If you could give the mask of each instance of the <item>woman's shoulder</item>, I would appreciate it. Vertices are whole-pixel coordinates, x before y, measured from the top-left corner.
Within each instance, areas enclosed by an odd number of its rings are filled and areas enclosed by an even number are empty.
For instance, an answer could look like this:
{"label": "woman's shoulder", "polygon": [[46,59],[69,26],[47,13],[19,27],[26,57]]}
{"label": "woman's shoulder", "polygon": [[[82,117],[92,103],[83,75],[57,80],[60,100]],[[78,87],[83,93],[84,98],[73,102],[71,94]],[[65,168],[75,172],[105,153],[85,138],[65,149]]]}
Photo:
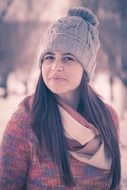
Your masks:
{"label": "woman's shoulder", "polygon": [[105,103],[107,104],[105,104],[110,113],[115,126],[116,131],[118,139],[119,139],[119,129],[120,131],[119,126],[119,118],[118,114],[114,108],[114,107],[109,104]]}
{"label": "woman's shoulder", "polygon": [[31,118],[30,109],[33,97],[34,96],[28,96],[26,97],[22,100],[18,106],[18,107],[14,113],[12,115],[7,125],[6,129],[10,128],[9,129],[23,128],[27,126],[31,126],[31,120],[32,120]]}
{"label": "woman's shoulder", "polygon": [[19,109],[22,108],[26,110],[27,112],[31,112],[30,111],[32,105],[34,94],[27,96],[19,103],[18,107]]}
{"label": "woman's shoulder", "polygon": [[109,104],[105,103],[107,104],[105,104],[111,115],[113,120],[116,125],[119,125],[119,117],[117,112],[113,106]]}

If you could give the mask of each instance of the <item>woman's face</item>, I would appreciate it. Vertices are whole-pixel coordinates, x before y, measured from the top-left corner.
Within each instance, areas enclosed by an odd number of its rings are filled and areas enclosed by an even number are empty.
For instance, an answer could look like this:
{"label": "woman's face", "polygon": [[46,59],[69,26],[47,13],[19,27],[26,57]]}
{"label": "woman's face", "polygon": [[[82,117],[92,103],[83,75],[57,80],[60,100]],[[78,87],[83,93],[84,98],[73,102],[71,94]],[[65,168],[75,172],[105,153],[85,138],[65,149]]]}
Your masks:
{"label": "woman's face", "polygon": [[49,89],[54,93],[57,95],[59,95],[67,93],[74,93],[80,84],[83,73],[83,68],[81,64],[79,62],[72,54],[68,53],[64,53],[60,51],[55,51],[57,52],[50,52],[46,53],[42,61],[42,76],[45,83],[48,88]]}

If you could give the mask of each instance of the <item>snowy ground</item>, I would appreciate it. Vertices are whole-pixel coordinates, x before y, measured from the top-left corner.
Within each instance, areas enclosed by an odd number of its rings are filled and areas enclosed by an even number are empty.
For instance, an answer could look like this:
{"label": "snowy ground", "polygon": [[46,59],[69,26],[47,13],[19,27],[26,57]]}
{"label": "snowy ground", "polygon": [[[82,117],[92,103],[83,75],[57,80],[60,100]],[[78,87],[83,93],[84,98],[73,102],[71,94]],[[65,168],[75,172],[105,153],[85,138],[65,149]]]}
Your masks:
{"label": "snowy ground", "polygon": [[[108,102],[116,109],[119,115],[120,116],[122,108],[121,99],[122,92],[121,89],[121,85],[119,81],[116,81],[116,83],[114,86],[115,98],[114,102],[110,102],[109,97],[110,97],[108,80],[107,75],[103,74],[101,75],[99,75],[99,76],[94,84],[94,86],[97,90],[105,99]],[[21,96],[10,95],[7,99],[7,100],[0,99],[0,139],[1,141],[2,137],[7,122],[16,108],[19,103],[24,97],[24,96],[19,95]],[[121,155],[122,173],[122,178],[121,182],[122,188],[121,190],[127,190],[127,149],[127,114],[124,114],[124,119],[120,119],[120,143]]]}

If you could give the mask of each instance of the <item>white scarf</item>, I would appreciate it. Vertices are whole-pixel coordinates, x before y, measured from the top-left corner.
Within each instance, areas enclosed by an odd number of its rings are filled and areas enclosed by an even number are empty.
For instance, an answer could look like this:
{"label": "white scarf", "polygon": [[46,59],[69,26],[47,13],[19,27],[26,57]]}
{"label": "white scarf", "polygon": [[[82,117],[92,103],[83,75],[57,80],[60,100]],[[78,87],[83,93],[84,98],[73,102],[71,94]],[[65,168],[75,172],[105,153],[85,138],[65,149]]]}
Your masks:
{"label": "white scarf", "polygon": [[[58,105],[62,121],[64,129],[64,133],[66,137],[70,139],[75,140],[81,144],[82,145],[86,144],[96,136],[95,132],[90,128],[86,127],[80,123],[73,117],[64,109],[59,105]],[[111,169],[111,166],[112,160],[110,155],[107,155],[105,148],[105,147],[103,140],[101,144],[99,147],[96,152],[92,155],[84,153],[83,149],[86,147],[79,149],[81,150],[73,151],[68,151],[73,157],[82,162],[102,169],[107,169],[107,170]],[[72,112],[72,108],[68,108],[71,109]],[[74,111],[75,113],[75,110]]]}

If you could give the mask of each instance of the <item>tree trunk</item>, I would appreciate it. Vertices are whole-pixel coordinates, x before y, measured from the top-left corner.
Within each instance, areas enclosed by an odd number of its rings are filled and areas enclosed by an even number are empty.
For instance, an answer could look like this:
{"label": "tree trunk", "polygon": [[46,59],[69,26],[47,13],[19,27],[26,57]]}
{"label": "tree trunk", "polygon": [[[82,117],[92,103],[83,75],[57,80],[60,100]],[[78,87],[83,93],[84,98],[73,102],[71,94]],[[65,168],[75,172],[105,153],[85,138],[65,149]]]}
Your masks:
{"label": "tree trunk", "polygon": [[124,85],[127,87],[127,1],[125,0],[123,0],[123,3],[121,3],[121,49],[122,65],[122,70],[121,77]]}

